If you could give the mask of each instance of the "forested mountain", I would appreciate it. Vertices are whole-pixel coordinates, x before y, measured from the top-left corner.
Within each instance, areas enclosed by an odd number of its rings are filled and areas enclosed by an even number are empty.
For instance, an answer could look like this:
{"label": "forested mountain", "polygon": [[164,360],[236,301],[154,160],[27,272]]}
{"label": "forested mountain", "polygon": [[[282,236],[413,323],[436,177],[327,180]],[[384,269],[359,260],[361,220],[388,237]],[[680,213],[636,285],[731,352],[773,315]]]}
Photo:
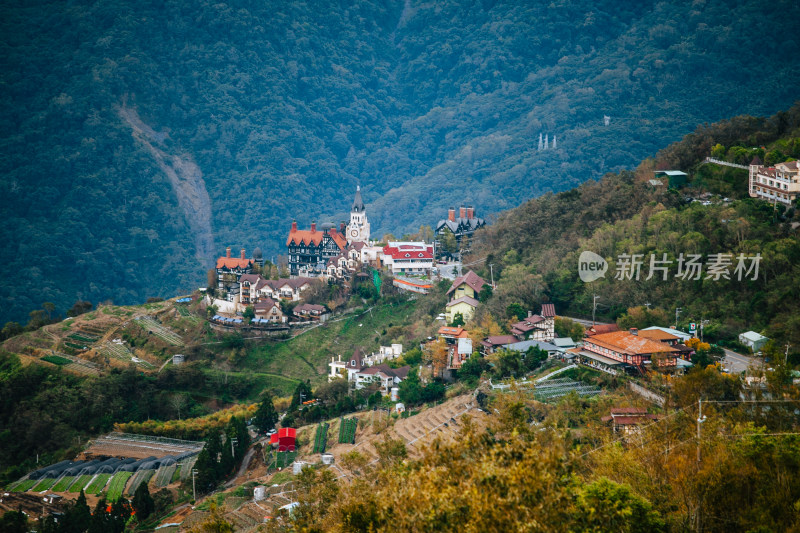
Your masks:
{"label": "forested mountain", "polygon": [[[20,319],[47,300],[62,312],[77,299],[137,302],[148,296],[171,295],[204,283],[203,270],[226,245],[263,248],[267,257],[280,254],[289,223],[343,219],[356,185],[361,184],[374,234],[400,233],[436,222],[449,205],[472,204],[483,217],[545,192],[563,190],[609,171],[630,166],[704,122],[742,113],[767,114],[789,106],[797,95],[791,82],[800,62],[793,20],[800,19],[796,2],[727,1],[618,3],[609,0],[520,4],[515,1],[443,1],[268,2],[78,1],[5,2],[0,20],[0,178],[4,276],[0,320]],[[538,151],[539,134],[548,135],[550,149]]]}
{"label": "forested mountain", "polygon": [[[515,302],[533,310],[541,301],[552,301],[563,316],[591,316],[594,297],[598,298],[598,315],[604,320],[623,318],[625,324],[635,327],[674,324],[675,309],[680,307],[679,325],[687,329],[690,322],[708,321],[705,330],[706,340],[730,341],[746,330],[762,331],[782,348],[788,342],[796,363],[800,358],[799,302],[800,216],[795,206],[775,204],[748,196],[748,170],[704,163],[704,158],[713,151],[715,157],[746,165],[756,156],[770,164],[800,157],[800,104],[766,119],[744,116],[701,127],[642,163],[636,170],[611,174],[568,191],[539,197],[501,214],[496,223],[478,234],[473,260],[486,258],[499,285],[487,307],[496,316],[505,316],[507,306]],[[604,277],[585,284],[578,275],[579,256],[584,251],[595,252],[610,263]],[[689,173],[690,183],[680,191],[650,184],[654,168],[685,168]],[[697,253],[704,268],[699,276],[678,277],[678,259]],[[642,264],[639,277],[623,277],[619,270],[623,255],[641,254]],[[749,258],[760,255],[758,270],[746,275],[735,274],[739,253]],[[727,254],[731,262],[724,276],[715,276],[708,268],[714,254]],[[666,275],[657,269],[650,278],[650,255],[668,267]],[[481,272],[490,275],[488,265]],[[748,258],[745,268],[753,267]]]}

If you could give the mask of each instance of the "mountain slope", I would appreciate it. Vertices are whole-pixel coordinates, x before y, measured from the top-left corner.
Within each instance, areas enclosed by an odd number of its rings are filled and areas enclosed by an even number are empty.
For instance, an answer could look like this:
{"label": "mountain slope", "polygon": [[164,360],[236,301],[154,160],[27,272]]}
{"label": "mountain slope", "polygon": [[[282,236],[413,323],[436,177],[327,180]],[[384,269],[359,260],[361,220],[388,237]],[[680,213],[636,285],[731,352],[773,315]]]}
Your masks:
{"label": "mountain slope", "polygon": [[[0,319],[20,318],[46,300],[63,310],[77,298],[136,302],[147,296],[170,295],[204,282],[203,266],[226,245],[263,248],[268,257],[283,253],[282,243],[291,218],[301,223],[344,218],[356,184],[361,184],[374,233],[401,233],[438,220],[449,205],[471,203],[483,217],[550,190],[562,190],[634,163],[701,123],[737,113],[767,114],[790,105],[795,95],[788,80],[798,67],[798,44],[788,20],[798,20],[800,7],[790,2],[641,2],[632,7],[609,1],[520,6],[517,2],[359,1],[344,7],[325,2],[201,2],[189,7],[179,2],[82,2],[5,5],[0,23],[0,154],[0,187],[5,245],[0,256],[8,274],[0,292],[7,302]],[[121,107],[137,113],[145,127],[160,134],[158,150],[196,164],[208,194],[209,221],[199,229],[175,192],[158,156],[136,139],[118,111]],[[539,134],[557,138],[557,147],[538,151]]]}

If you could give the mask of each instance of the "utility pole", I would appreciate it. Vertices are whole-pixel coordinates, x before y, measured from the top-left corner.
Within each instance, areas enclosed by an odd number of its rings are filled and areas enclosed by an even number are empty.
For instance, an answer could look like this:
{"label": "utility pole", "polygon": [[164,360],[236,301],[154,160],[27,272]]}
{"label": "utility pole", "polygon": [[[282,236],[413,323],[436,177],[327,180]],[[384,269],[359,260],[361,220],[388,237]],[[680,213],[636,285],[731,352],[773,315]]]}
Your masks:
{"label": "utility pole", "polygon": [[593,300],[592,321],[592,326],[595,326],[595,317],[596,313],[597,301],[600,297],[595,294],[594,296],[593,294]]}
{"label": "utility pole", "polygon": [[234,446],[238,443],[238,439],[236,438],[231,438],[230,441],[231,443],[232,457],[235,457]]}
{"label": "utility pole", "polygon": [[197,470],[193,468],[192,473],[193,495],[193,499],[196,503],[196,494],[195,477],[197,473]]}
{"label": "utility pole", "polygon": [[675,329],[678,329],[678,325],[679,315],[682,310],[682,308],[678,307],[676,307],[675,318]]}
{"label": "utility pole", "polygon": [[702,416],[702,399],[698,397],[698,407],[697,430],[697,459],[698,465],[701,461],[701,424],[706,420],[706,416]]}
{"label": "utility pole", "polygon": [[494,289],[493,272],[493,264],[490,264],[491,282],[493,290]]}
{"label": "utility pole", "polygon": [[646,302],[644,305],[648,310],[649,312],[649,309],[652,304],[650,302]]}
{"label": "utility pole", "polygon": [[[785,363],[784,361],[785,366],[788,365],[788,352],[790,347],[790,343],[788,343],[786,344],[785,357]],[[37,457],[38,459],[38,454]]]}

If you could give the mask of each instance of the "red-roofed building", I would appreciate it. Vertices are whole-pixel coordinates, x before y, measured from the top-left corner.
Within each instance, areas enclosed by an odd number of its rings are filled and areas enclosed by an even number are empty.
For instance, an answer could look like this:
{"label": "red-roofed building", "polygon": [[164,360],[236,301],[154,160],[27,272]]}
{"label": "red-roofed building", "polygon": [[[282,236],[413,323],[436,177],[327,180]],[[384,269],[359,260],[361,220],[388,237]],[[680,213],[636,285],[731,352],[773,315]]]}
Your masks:
{"label": "red-roofed building", "polygon": [[218,258],[216,262],[216,269],[218,284],[218,290],[228,301],[232,302],[236,301],[239,294],[240,288],[239,280],[241,276],[251,273],[255,260],[246,258],[244,249],[241,249],[240,257],[232,257],[231,252],[231,248],[227,247],[225,256]]}
{"label": "red-roofed building", "polygon": [[273,447],[277,447],[278,451],[295,451],[296,445],[296,428],[281,428],[270,437],[270,443]]}
{"label": "red-roofed building", "polygon": [[658,415],[647,413],[646,409],[635,407],[616,407],[611,409],[609,416],[602,417],[602,421],[611,424],[613,432],[621,432],[627,438],[640,433],[642,426],[649,424],[660,419]]}
{"label": "red-roofed building", "polygon": [[519,340],[536,340],[546,342],[552,342],[555,337],[554,325],[555,313],[555,309],[553,304],[543,304],[540,315],[531,314],[529,310],[529,316],[511,326],[511,333],[516,336]]}
{"label": "red-roofed building", "polygon": [[519,342],[519,339],[512,335],[499,335],[497,336],[491,336],[481,341],[482,353],[486,356],[492,354],[501,349],[505,346]]}
{"label": "red-roofed building", "polygon": [[427,276],[431,275],[434,263],[433,252],[433,246],[422,242],[389,242],[389,244],[383,248],[383,264],[395,275]]}
{"label": "red-roofed building", "polygon": [[460,327],[443,326],[438,331],[438,336],[444,340],[447,346],[448,351],[447,360],[447,370],[460,369],[463,364],[472,354],[473,350],[472,345],[472,341],[467,331]]}
{"label": "red-roofed building", "polygon": [[594,335],[607,333],[619,331],[619,327],[615,324],[596,324],[586,329],[585,333],[586,337],[594,336]]}
{"label": "red-roofed building", "polygon": [[641,372],[647,366],[660,370],[677,369],[677,350],[670,346],[638,335],[636,330],[629,331],[619,331],[593,335],[584,339],[584,344],[579,355],[596,363],[618,363],[624,368],[636,368]]}
{"label": "red-roofed building", "polygon": [[344,254],[347,247],[347,242],[345,237],[337,231],[333,224],[323,224],[318,231],[315,223],[311,224],[311,230],[298,230],[296,222],[292,222],[287,244],[290,272],[291,276],[319,277],[324,273],[328,259]]}
{"label": "red-roofed building", "polygon": [[270,298],[265,298],[254,305],[255,319],[266,320],[273,323],[287,323],[287,318],[281,308],[280,303]]}

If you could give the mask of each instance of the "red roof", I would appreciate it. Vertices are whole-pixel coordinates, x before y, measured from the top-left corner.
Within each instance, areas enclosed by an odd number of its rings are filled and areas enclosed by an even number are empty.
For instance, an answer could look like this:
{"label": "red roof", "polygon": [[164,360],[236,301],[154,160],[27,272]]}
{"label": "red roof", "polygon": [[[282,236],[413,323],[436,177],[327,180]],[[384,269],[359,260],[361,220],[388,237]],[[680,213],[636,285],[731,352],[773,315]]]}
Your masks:
{"label": "red roof", "polygon": [[[294,244],[298,245],[302,244],[319,246],[325,235],[325,231],[317,230],[314,224],[312,230],[296,230],[296,224],[293,224],[286,245]],[[346,238],[333,227],[327,232],[341,250],[345,250],[347,246]]]}
{"label": "red roof", "polygon": [[456,338],[468,338],[469,336],[467,331],[460,327],[443,326],[438,330],[438,334],[444,336]]}
{"label": "red roof", "polygon": [[644,355],[677,351],[671,346],[626,332],[620,331],[595,335],[585,341],[588,343],[593,343],[616,352],[625,353],[635,355]]}
{"label": "red roof", "polygon": [[512,335],[500,335],[498,336],[492,336],[485,339],[482,343],[487,346],[500,346],[509,344],[513,344],[519,342],[517,338]]}
{"label": "red roof", "polygon": [[246,259],[231,257],[218,257],[216,264],[216,268],[219,269],[221,268],[236,269],[236,268],[243,269],[250,267],[253,263],[252,259]]}
{"label": "red roof", "polygon": [[481,277],[474,273],[471,269],[467,274],[455,279],[451,287],[447,293],[448,295],[462,285],[466,284],[473,289],[476,293],[480,292],[482,287],[487,284]]}
{"label": "red roof", "polygon": [[550,303],[548,304],[542,304],[542,308],[541,313],[543,317],[555,317],[556,315],[555,311],[554,304]]}
{"label": "red roof", "polygon": [[587,328],[586,332],[586,336],[591,336],[606,333],[619,331],[619,327],[615,324],[604,324],[600,325],[595,325]]}
{"label": "red roof", "polygon": [[388,255],[395,259],[433,259],[433,245],[423,245],[425,246],[402,244],[396,247],[390,246],[384,246],[383,251],[384,255]]}

